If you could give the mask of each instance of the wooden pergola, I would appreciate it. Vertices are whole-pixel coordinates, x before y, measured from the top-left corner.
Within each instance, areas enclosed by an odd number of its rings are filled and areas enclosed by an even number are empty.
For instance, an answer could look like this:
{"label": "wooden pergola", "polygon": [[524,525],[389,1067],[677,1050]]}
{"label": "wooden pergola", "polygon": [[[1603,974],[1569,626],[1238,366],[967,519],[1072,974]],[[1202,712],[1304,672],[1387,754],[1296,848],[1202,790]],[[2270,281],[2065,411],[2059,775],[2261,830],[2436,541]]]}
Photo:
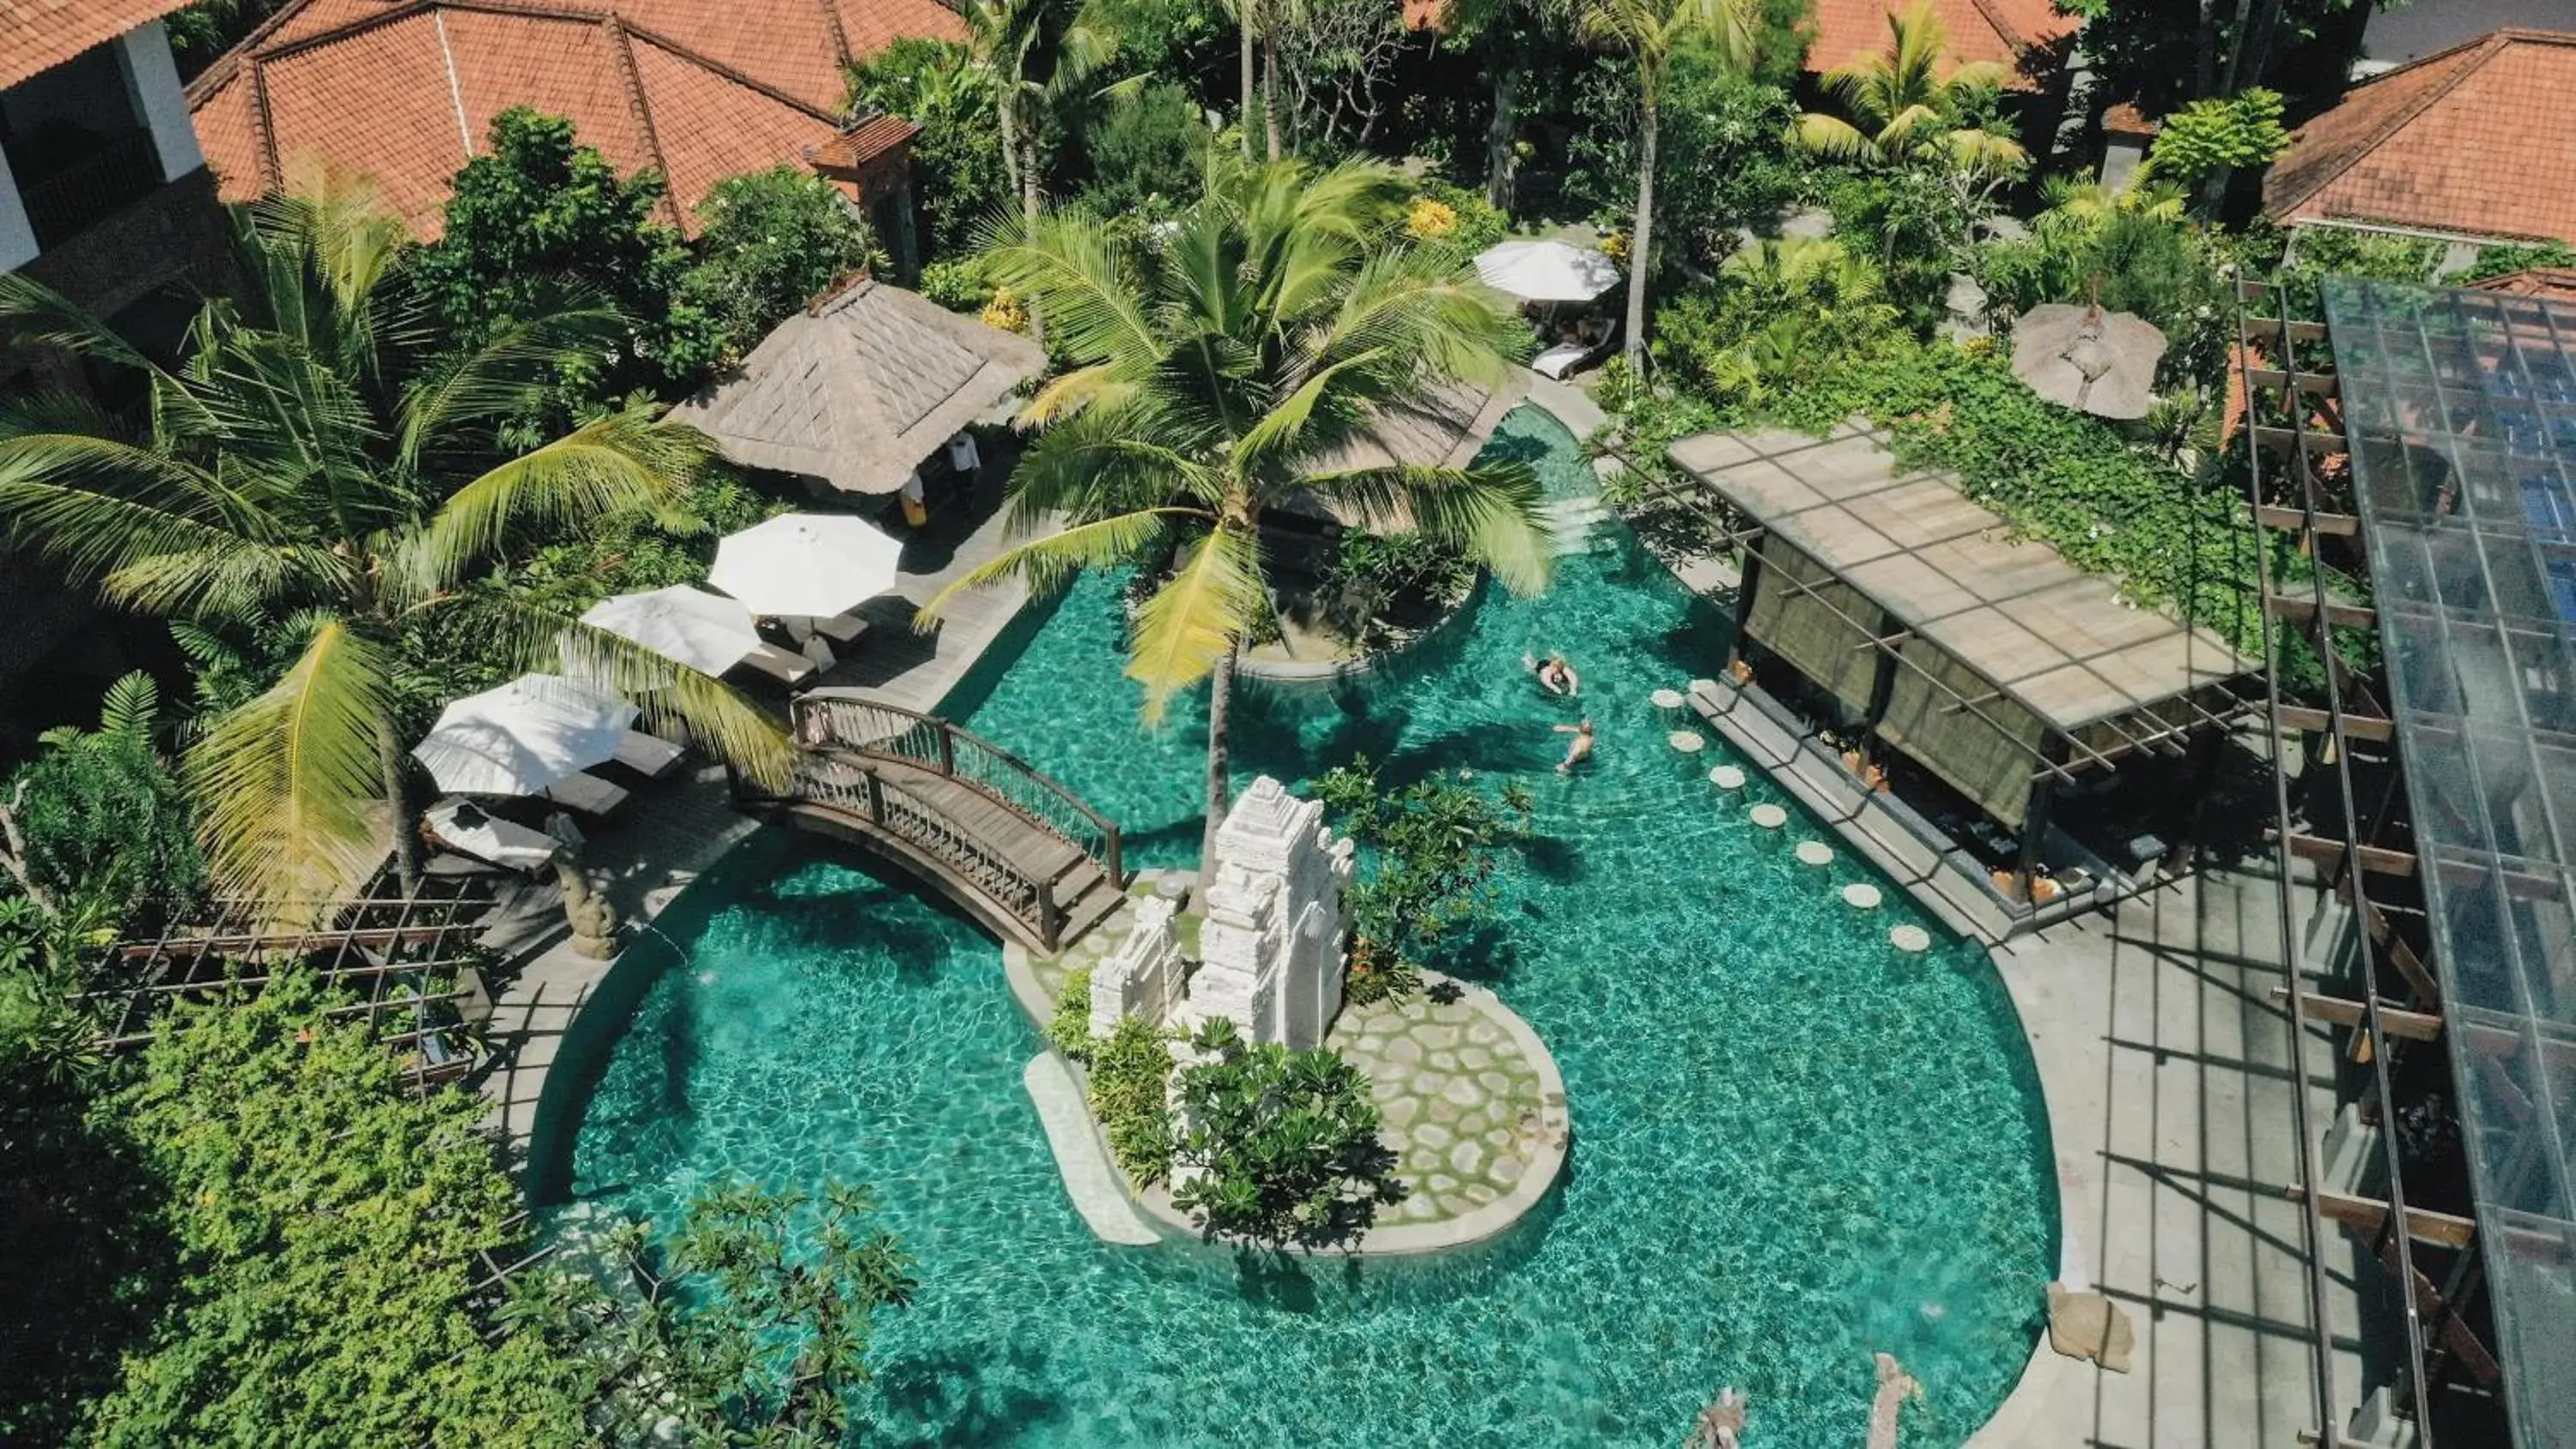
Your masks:
{"label": "wooden pergola", "polygon": [[464,1076],[473,1064],[466,1038],[482,986],[472,970],[484,959],[473,943],[490,902],[471,877],[430,877],[417,895],[370,895],[314,903],[222,897],[169,923],[153,936],[120,941],[108,948],[80,1001],[97,1012],[103,1024],[98,1046],[109,1053],[145,1046],[168,1008],[179,1001],[223,999],[258,990],[287,968],[307,968],[330,993],[350,998],[324,1012],[331,1018],[363,1017],[379,1026],[384,1043],[413,1057],[409,1083],[420,1091]]}
{"label": "wooden pergola", "polygon": [[2249,708],[2243,686],[2260,668],[2209,631],[2121,599],[2112,580],[2077,569],[2047,544],[2017,538],[2006,520],[1970,500],[1952,476],[1903,466],[1886,434],[1856,418],[1822,438],[1780,429],[1699,435],[1672,445],[1668,456],[1692,480],[1669,497],[1708,516],[1743,552],[1743,579],[1736,598],[1736,652],[1755,644],[1835,701],[1857,727],[1900,752],[2019,837],[2015,890],[2025,900],[2055,791],[2145,752],[2178,757],[2221,736]]}

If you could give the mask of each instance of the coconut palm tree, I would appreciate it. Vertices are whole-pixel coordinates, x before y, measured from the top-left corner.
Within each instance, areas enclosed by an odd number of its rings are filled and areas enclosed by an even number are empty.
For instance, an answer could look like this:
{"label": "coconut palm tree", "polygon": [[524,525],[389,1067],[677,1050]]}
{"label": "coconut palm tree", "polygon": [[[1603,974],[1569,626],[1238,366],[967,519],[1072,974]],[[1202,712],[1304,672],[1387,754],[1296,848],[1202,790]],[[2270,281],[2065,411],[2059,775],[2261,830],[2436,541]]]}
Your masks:
{"label": "coconut palm tree", "polygon": [[[274,900],[313,900],[346,890],[380,856],[385,806],[405,883],[417,880],[417,837],[405,804],[404,724],[434,702],[408,696],[405,626],[450,603],[450,589],[491,565],[505,550],[622,510],[671,504],[708,457],[702,434],[661,420],[656,405],[626,405],[526,452],[500,446],[495,428],[525,410],[561,361],[615,342],[624,323],[608,308],[568,307],[506,326],[474,351],[437,355],[425,312],[392,268],[404,234],[361,181],[305,172],[285,196],[233,217],[243,284],[235,300],[206,303],[189,332],[182,363],[167,370],[92,317],[24,276],[0,277],[0,325],[142,378],[149,406],[139,427],[74,398],[43,397],[0,412],[0,529],[96,587],[107,603],[180,621],[284,620],[291,654],[261,691],[205,723],[183,761],[213,876],[221,886]],[[488,606],[483,646],[517,664],[569,668],[637,696],[651,720],[685,722],[702,742],[766,779],[782,776],[787,744],[756,709],[713,681],[544,610],[503,601]]]}
{"label": "coconut palm tree", "polygon": [[1045,202],[1041,143],[1049,122],[1077,100],[1091,98],[1087,83],[1114,57],[1118,41],[1105,16],[1091,5],[1073,0],[968,0],[958,11],[967,28],[969,54],[996,79],[999,138],[1007,173],[1021,199],[1024,223],[1036,219]]}
{"label": "coconut palm tree", "polygon": [[1977,100],[1996,91],[2010,78],[2006,68],[1994,62],[1949,63],[1947,29],[1929,0],[1918,0],[1906,10],[1889,14],[1890,48],[1828,72],[1823,82],[1852,118],[1804,112],[1791,123],[1788,140],[1797,149],[1821,158],[1884,168],[1920,158],[1939,160],[1953,170],[1982,177],[2005,178],[2027,164],[2026,152],[2012,137],[1979,126],[1959,124]]}
{"label": "coconut palm tree", "polygon": [[1709,46],[1732,67],[1748,69],[1753,62],[1755,17],[1746,0],[1581,0],[1578,28],[1591,43],[1625,54],[1635,70],[1640,111],[1637,201],[1629,248],[1629,282],[1625,323],[1625,353],[1629,366],[1641,374],[1645,363],[1645,327],[1652,258],[1652,233],[1661,108],[1675,56],[1689,46]]}
{"label": "coconut palm tree", "polygon": [[1227,802],[1228,705],[1239,646],[1272,612],[1259,531],[1264,512],[1303,489],[1380,528],[1410,527],[1463,549],[1517,591],[1543,587],[1549,562],[1539,482],[1525,465],[1336,467],[1333,458],[1364,432],[1379,409],[1421,399],[1447,379],[1498,385],[1524,339],[1511,309],[1446,248],[1412,244],[1401,232],[1409,185],[1391,167],[1358,161],[1319,171],[1294,160],[1220,172],[1179,228],[1148,251],[1122,249],[1095,219],[1059,212],[1001,241],[986,258],[995,279],[1045,303],[1072,369],[1033,398],[1021,421],[1041,430],[1012,477],[1009,518],[1015,530],[1060,529],[1016,546],[955,582],[923,611],[934,616],[958,591],[1014,574],[1046,587],[1080,568],[1175,555],[1170,574],[1136,612],[1127,673],[1144,686],[1149,719],[1183,688],[1211,679],[1206,838],[1210,847]]}

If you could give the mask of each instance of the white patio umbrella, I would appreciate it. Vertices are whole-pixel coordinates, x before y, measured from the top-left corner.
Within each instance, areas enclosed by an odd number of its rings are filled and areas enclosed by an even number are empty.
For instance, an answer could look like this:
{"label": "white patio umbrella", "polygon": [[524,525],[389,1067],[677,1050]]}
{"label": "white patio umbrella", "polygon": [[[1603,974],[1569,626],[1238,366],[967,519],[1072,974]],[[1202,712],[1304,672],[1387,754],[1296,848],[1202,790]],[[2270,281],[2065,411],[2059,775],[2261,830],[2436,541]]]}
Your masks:
{"label": "white patio umbrella", "polygon": [[855,515],[797,513],[778,516],[720,541],[709,581],[757,615],[830,619],[891,588],[895,581],[902,544]]}
{"label": "white patio umbrella", "polygon": [[442,791],[464,794],[531,796],[612,757],[639,714],[636,707],[553,674],[527,674],[495,689],[451,702],[413,753]]}
{"label": "white patio umbrella", "polygon": [[599,602],[581,616],[583,623],[616,635],[711,677],[730,670],[763,645],[751,613],[738,599],[719,596],[684,584],[639,593],[615,595]]}
{"label": "white patio umbrella", "polygon": [[1618,266],[1605,254],[1557,240],[1522,240],[1501,242],[1475,257],[1475,267],[1485,284],[1525,300],[1543,302],[1584,302],[1599,296],[1620,281]]}
{"label": "white patio umbrella", "polygon": [[2151,406],[2156,366],[2167,345],[2161,330],[2130,313],[2106,312],[2097,305],[2045,304],[2027,311],[2014,325],[2013,371],[2042,397],[2065,406],[2115,420],[2144,417]]}

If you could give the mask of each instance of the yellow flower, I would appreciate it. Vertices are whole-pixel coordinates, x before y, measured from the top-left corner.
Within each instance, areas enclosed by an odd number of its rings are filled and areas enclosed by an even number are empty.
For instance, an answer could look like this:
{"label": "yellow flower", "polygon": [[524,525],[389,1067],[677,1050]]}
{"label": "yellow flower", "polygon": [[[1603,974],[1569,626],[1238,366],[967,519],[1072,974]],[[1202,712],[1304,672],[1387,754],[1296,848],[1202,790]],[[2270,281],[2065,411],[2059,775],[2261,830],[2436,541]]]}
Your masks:
{"label": "yellow flower", "polygon": [[1418,240],[1435,240],[1449,236],[1458,228],[1458,217],[1453,207],[1428,195],[1417,198],[1412,205],[1407,222],[1407,231]]}
{"label": "yellow flower", "polygon": [[981,319],[985,324],[1000,330],[1018,332],[1024,328],[1027,315],[1010,288],[998,288],[993,297],[982,310]]}
{"label": "yellow flower", "polygon": [[1629,254],[1629,240],[1625,233],[1611,233],[1604,236],[1599,243],[1598,250],[1615,262],[1624,262]]}

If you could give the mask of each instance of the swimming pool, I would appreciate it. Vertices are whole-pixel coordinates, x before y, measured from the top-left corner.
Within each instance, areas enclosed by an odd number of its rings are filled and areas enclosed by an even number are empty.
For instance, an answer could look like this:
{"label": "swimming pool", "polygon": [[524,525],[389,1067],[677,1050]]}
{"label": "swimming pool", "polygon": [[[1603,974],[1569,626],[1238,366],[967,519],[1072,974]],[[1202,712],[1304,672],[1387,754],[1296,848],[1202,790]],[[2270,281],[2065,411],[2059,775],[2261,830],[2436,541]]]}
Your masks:
{"label": "swimming pool", "polygon": [[[1567,1083],[1576,1141],[1561,1192],[1498,1241],[1433,1260],[1250,1269],[1211,1249],[1115,1249],[1093,1239],[1068,1205],[1019,1074],[1040,1042],[1010,1002],[992,940],[906,883],[820,844],[768,831],[695,886],[621,966],[645,987],[632,1023],[614,1043],[572,1150],[574,1197],[624,1211],[666,1213],[699,1182],[740,1174],[788,1185],[832,1174],[872,1183],[918,1264],[919,1300],[879,1325],[879,1422],[896,1442],[1099,1445],[1672,1445],[1722,1385],[1748,1392],[1756,1446],[1856,1444],[1866,1422],[1874,1351],[1894,1352],[1926,1390],[1905,1418],[1908,1449],[1957,1445],[2001,1403],[2030,1352],[2055,1258],[2057,1210],[2035,1082],[2012,1007],[1979,949],[1959,942],[1907,957],[1885,941],[1910,906],[1855,912],[1835,897],[1863,868],[1796,864],[1795,842],[1827,837],[1803,815],[1768,833],[1744,820],[1768,784],[1723,798],[1705,780],[1723,747],[1680,756],[1647,695],[1719,667],[1724,626],[1613,525],[1535,601],[1487,590],[1473,617],[1363,685],[1245,692],[1237,701],[1236,769],[1299,780],[1365,749],[1398,780],[1432,768],[1519,779],[1538,795],[1537,847],[1505,877],[1503,926],[1451,969],[1493,985],[1551,1046]],[[971,689],[971,725],[1068,784],[1126,827],[1133,863],[1184,864],[1197,844],[1202,707],[1147,732],[1122,666],[1115,581],[1089,577],[1071,589],[1018,658]],[[1518,661],[1555,647],[1573,658],[1600,735],[1597,767],[1568,780],[1552,771],[1574,709],[1540,699]],[[1495,444],[1533,452],[1560,493],[1589,487],[1589,470],[1553,419],[1523,408]]]}

